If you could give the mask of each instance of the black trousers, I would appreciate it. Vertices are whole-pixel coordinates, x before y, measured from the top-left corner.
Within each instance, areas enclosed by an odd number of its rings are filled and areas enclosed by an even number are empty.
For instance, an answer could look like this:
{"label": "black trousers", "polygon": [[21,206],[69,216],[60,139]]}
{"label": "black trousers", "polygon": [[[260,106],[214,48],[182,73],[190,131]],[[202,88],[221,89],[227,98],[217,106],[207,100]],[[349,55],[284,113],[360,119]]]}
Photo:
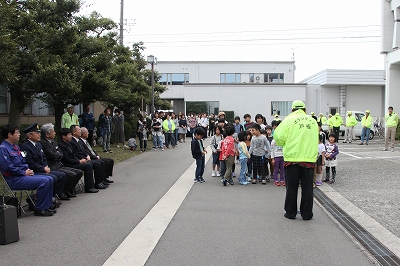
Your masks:
{"label": "black trousers", "polygon": [[94,174],[95,183],[96,185],[102,182],[105,178],[105,163],[103,160],[95,159],[88,162],[91,164],[92,164],[93,168]]}
{"label": "black trousers", "polygon": [[72,193],[74,188],[75,188],[81,178],[83,174],[83,171],[79,169],[70,167],[65,167],[64,166],[54,169],[50,169],[57,171],[62,172],[66,174],[66,180],[67,178],[64,188],[64,192],[68,192]]}
{"label": "black trousers", "polygon": [[114,160],[110,158],[101,158],[102,162],[103,160],[105,164],[105,178],[107,178],[113,175]]}
{"label": "black trousers", "polygon": [[301,181],[301,198],[300,209],[301,215],[304,220],[310,220],[313,216],[313,182],[314,168],[308,168],[301,166],[297,164],[285,166],[286,195],[284,206],[286,213],[289,218],[295,218],[297,213],[297,201],[299,185],[299,181]]}
{"label": "black trousers", "polygon": [[65,184],[67,179],[66,178],[66,174],[62,172],[56,171],[50,171],[50,172],[48,175],[52,177],[54,182],[53,191],[53,197],[56,195],[62,196],[60,195],[63,193]]}
{"label": "black trousers", "polygon": [[71,168],[75,168],[83,171],[85,187],[85,189],[93,188],[94,186],[93,171],[93,167],[91,163],[87,162],[88,163],[79,164],[75,164],[70,166]]}
{"label": "black trousers", "polygon": [[93,136],[94,130],[88,130],[88,136],[87,140],[92,147],[93,145]]}
{"label": "black trousers", "polygon": [[340,127],[333,127],[333,132],[336,136],[335,137],[335,142],[338,142],[339,139]]}

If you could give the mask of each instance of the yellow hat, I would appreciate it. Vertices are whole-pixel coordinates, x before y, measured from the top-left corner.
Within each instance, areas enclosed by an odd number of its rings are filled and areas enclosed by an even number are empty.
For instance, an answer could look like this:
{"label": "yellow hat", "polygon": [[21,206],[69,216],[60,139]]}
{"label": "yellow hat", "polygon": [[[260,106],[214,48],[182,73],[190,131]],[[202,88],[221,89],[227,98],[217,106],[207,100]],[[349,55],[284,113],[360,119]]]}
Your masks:
{"label": "yellow hat", "polygon": [[352,111],[349,111],[346,113],[352,115]]}
{"label": "yellow hat", "polygon": [[296,101],[293,101],[292,105],[292,109],[299,108],[306,108],[306,106],[304,102],[299,100],[294,100]]}
{"label": "yellow hat", "polygon": [[315,115],[315,112],[311,112],[311,115]]}
{"label": "yellow hat", "polygon": [[318,114],[321,116],[323,116],[323,113]]}
{"label": "yellow hat", "polygon": [[276,113],[275,118],[278,118],[280,116],[277,114]]}
{"label": "yellow hat", "polygon": [[366,110],[365,113],[370,113],[370,110]]}
{"label": "yellow hat", "polygon": [[327,115],[330,117],[333,115],[331,114]]}
{"label": "yellow hat", "polygon": [[340,114],[338,113],[336,113],[335,116],[340,116]]}

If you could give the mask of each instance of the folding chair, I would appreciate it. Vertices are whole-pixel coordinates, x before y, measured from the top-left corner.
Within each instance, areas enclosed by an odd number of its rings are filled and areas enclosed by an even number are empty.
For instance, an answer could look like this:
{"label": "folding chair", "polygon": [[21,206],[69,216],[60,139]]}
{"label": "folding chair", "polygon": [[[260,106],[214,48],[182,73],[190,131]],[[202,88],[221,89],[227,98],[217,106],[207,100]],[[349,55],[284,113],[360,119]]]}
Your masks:
{"label": "folding chair", "polygon": [[[27,203],[23,204],[22,201],[23,193],[25,193],[27,197],[27,199],[29,199],[33,206],[34,208],[35,206],[35,202],[32,196],[33,196],[33,191],[23,190],[14,190],[10,188],[3,175],[0,172],[1,179],[3,183],[3,198],[6,194],[11,194],[11,196],[17,198],[18,200],[18,207],[25,216],[29,216],[33,214],[33,212],[29,213],[27,213],[23,208],[30,205]],[[18,194],[19,196],[19,197],[17,196]]]}
{"label": "folding chair", "polygon": [[77,193],[83,193],[84,191],[84,182],[83,179],[82,181],[83,177],[78,181],[77,186],[75,189]]}

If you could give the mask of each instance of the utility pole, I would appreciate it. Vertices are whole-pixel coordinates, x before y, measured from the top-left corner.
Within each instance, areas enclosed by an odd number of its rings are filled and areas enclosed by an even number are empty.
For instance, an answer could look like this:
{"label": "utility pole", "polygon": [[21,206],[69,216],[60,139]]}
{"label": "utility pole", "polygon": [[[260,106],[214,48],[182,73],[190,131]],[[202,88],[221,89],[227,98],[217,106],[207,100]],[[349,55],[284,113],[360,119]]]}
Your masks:
{"label": "utility pole", "polygon": [[124,21],[123,17],[124,11],[123,13],[124,9],[124,0],[121,0],[121,4],[120,17],[120,44],[122,47],[123,43],[123,32],[124,28],[123,30]]}

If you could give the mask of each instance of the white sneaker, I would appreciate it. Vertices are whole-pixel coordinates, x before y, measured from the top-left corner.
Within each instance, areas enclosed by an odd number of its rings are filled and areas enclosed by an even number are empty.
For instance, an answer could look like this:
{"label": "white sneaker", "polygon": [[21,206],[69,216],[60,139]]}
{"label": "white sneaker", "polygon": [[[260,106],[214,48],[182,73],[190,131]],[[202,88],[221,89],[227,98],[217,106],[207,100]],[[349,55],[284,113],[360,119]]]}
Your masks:
{"label": "white sneaker", "polygon": [[213,170],[211,176],[214,177],[216,176],[215,170],[214,172]]}
{"label": "white sneaker", "polygon": [[219,177],[220,177],[220,172],[216,172],[216,176]]}
{"label": "white sneaker", "polygon": [[124,145],[124,147],[129,149],[130,148],[126,145]]}
{"label": "white sneaker", "polygon": [[121,146],[118,145],[115,147],[119,148]]}

